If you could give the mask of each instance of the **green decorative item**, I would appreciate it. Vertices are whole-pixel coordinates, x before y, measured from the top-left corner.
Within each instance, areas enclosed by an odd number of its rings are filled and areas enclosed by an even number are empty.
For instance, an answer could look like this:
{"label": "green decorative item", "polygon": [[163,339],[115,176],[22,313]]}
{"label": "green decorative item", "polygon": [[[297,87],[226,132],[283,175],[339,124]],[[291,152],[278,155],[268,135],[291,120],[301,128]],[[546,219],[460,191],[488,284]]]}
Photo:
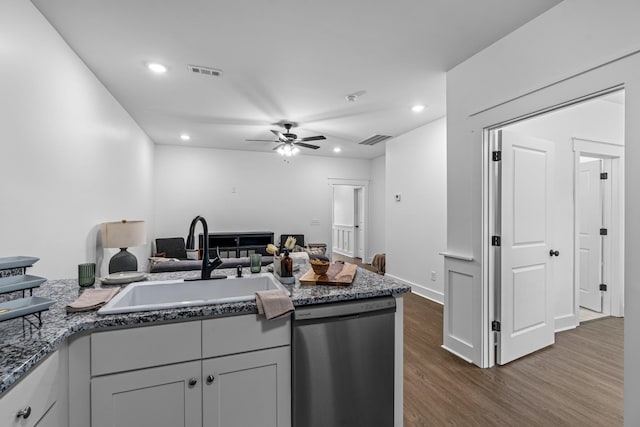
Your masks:
{"label": "green decorative item", "polygon": [[86,287],[94,285],[95,281],[95,273],[96,263],[84,263],[78,265],[78,282],[80,287]]}
{"label": "green decorative item", "polygon": [[254,253],[255,254],[250,254],[250,269],[251,273],[259,273],[261,272],[262,262],[262,256],[263,255]]}

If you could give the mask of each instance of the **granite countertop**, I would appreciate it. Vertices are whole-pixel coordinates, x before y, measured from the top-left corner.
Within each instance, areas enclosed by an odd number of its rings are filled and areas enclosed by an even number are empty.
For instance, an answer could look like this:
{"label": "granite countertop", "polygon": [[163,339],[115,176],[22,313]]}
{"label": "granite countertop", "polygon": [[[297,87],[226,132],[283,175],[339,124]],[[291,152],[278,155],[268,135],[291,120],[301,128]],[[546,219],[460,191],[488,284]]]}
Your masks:
{"label": "granite countertop", "polygon": [[[214,305],[123,314],[99,315],[94,311],[90,312],[66,314],[66,305],[76,299],[81,292],[76,279],[67,280],[49,280],[33,291],[34,296],[41,296],[58,301],[42,314],[42,328],[38,330],[19,318],[0,322],[0,396],[33,367],[53,351],[70,336],[79,332],[113,327],[148,324],[156,322],[182,320],[193,320],[210,317],[257,313],[255,301],[219,304]],[[291,296],[294,306],[299,306],[403,294],[410,291],[410,287],[383,276],[359,268],[354,283],[349,286],[321,286],[307,285],[301,286],[297,279],[295,285],[285,285],[291,292]],[[200,271],[157,273],[147,275],[150,280],[164,280],[199,277]],[[216,271],[231,276],[236,274],[235,269],[218,270]],[[304,265],[297,278],[310,267]],[[250,275],[247,267],[242,274]],[[102,287],[97,279],[95,288]]]}

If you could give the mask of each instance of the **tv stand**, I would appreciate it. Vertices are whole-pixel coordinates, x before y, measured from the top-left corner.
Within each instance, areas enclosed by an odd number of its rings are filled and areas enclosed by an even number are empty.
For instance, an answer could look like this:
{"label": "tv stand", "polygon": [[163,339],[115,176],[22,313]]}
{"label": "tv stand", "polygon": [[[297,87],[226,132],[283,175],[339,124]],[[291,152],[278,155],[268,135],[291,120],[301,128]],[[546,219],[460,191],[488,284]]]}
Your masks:
{"label": "tv stand", "polygon": [[[220,258],[236,258],[247,257],[251,254],[255,253],[267,256],[266,248],[268,244],[274,244],[274,232],[223,232],[221,233],[209,233],[208,238],[210,258],[216,255],[216,250],[219,249]],[[199,236],[199,248],[204,247],[202,232]]]}

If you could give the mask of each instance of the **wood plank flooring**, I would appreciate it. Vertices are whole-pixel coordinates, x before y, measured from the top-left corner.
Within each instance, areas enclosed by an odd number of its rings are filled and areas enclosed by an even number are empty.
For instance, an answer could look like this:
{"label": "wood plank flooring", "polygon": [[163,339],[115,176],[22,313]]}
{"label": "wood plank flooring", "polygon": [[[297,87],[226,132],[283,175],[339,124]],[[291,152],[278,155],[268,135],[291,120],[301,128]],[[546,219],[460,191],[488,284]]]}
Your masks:
{"label": "wood plank flooring", "polygon": [[443,310],[441,305],[412,294],[405,294],[404,311],[404,423],[405,427],[435,426],[623,426],[623,319],[609,317],[583,323],[577,329],[558,333],[554,345],[504,366],[481,369],[458,358],[442,349]]}

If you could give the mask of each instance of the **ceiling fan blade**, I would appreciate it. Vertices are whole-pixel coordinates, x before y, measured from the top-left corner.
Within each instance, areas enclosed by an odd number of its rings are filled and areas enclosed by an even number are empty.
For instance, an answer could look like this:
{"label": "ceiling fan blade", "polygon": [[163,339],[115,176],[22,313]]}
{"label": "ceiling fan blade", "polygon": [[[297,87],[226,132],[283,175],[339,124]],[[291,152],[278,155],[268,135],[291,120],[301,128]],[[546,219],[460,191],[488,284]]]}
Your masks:
{"label": "ceiling fan blade", "polygon": [[279,139],[279,140],[283,142],[287,142],[288,140],[280,131],[276,130],[271,130],[272,133],[276,135]]}
{"label": "ceiling fan blade", "polygon": [[273,140],[255,139],[245,139],[245,141],[256,142],[281,142],[277,140]]}
{"label": "ceiling fan blade", "polygon": [[308,144],[301,142],[295,142],[292,144],[299,146],[312,149],[316,149],[320,148],[319,146],[315,145]]}
{"label": "ceiling fan blade", "polygon": [[285,145],[286,144],[280,144],[272,149],[274,150],[274,151],[279,149]]}
{"label": "ceiling fan blade", "polygon": [[317,135],[319,136],[305,137],[300,139],[300,141],[306,142],[307,141],[311,141],[326,140],[326,137],[321,135]]}

